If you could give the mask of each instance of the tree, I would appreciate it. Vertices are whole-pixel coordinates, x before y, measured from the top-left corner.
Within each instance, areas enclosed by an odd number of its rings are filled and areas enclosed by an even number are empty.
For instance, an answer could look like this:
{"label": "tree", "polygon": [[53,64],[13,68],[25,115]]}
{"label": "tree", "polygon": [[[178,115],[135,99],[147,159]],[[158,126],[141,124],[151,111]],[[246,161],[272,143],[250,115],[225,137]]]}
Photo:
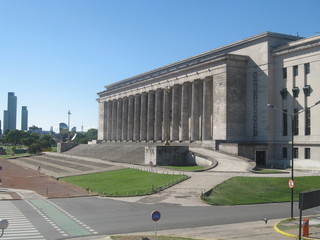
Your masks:
{"label": "tree", "polygon": [[35,143],[39,140],[39,135],[35,133],[27,133],[27,131],[24,135],[24,138],[22,138],[21,143],[26,146],[30,146]]}
{"label": "tree", "polygon": [[33,144],[29,146],[27,151],[29,152],[27,153],[34,154],[41,153],[42,151],[40,144],[36,143],[34,144]]}
{"label": "tree", "polygon": [[89,129],[86,134],[88,142],[89,141],[96,139],[97,139],[98,131],[97,129]]}
{"label": "tree", "polygon": [[16,145],[20,143],[21,145],[24,134],[24,132],[19,130],[12,130],[8,132],[8,133],[4,135],[4,139],[6,143],[10,143],[16,146]]}

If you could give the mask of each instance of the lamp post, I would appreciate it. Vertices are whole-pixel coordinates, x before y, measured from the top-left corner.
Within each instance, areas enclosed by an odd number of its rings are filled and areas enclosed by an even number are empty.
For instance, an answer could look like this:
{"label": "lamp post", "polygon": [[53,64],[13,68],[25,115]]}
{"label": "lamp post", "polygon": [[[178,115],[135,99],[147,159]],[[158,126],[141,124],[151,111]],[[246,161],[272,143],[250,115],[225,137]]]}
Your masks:
{"label": "lamp post", "polygon": [[[269,107],[285,114],[291,118],[291,181],[294,182],[294,130],[296,126],[295,125],[295,117],[301,113],[306,111],[319,104],[320,102],[320,101],[317,101],[315,104],[310,107],[309,107],[302,109],[295,113],[290,113],[283,111],[283,110],[273,106],[274,105],[268,104],[267,103],[267,107]],[[293,219],[293,200],[294,190],[294,186],[292,186],[291,189],[291,219]]]}

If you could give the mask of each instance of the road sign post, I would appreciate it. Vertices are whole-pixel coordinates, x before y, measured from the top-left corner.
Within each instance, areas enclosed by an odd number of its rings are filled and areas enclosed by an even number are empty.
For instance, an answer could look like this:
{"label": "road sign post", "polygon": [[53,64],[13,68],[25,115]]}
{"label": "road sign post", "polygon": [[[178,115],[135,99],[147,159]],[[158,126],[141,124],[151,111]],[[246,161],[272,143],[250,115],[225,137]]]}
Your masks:
{"label": "road sign post", "polygon": [[151,213],[151,217],[152,219],[155,223],[155,237],[157,237],[157,222],[160,220],[161,216],[160,212],[158,211],[154,211]]}
{"label": "road sign post", "polygon": [[288,185],[290,186],[288,187],[292,189],[293,187],[294,189],[294,181],[291,179],[290,178]]}

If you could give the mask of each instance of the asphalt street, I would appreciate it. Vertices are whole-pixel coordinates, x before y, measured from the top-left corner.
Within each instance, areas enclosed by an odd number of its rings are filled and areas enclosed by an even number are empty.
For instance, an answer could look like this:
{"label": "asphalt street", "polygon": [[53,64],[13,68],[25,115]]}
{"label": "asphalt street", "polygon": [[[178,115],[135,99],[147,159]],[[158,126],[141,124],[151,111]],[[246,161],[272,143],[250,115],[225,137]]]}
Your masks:
{"label": "asphalt street", "polygon": [[[194,229],[198,228],[224,226],[232,224],[251,222],[259,227],[263,224],[262,218],[266,217],[269,219],[283,219],[288,217],[290,213],[290,203],[278,203],[240,206],[183,206],[176,204],[161,203],[155,204],[136,203],[97,197],[82,197],[80,198],[52,199],[5,201],[15,206],[32,226],[32,230],[38,231],[39,236],[39,239],[48,239],[48,240],[72,238],[82,236],[101,236],[141,232],[153,232],[155,225],[151,218],[151,211],[158,210],[161,214],[161,218],[157,225],[158,231],[181,229]],[[17,219],[12,218],[10,221],[10,228],[6,231],[14,232],[25,228],[24,224],[16,225]],[[319,214],[320,208],[315,208],[304,212],[305,215]],[[23,239],[37,239],[32,237],[29,232],[23,232]],[[5,233],[3,239],[20,239],[15,235],[11,238]],[[298,207],[295,203],[295,215],[298,216]],[[44,210],[47,211],[51,209],[49,213],[41,214]],[[42,201],[35,204],[32,201]]]}

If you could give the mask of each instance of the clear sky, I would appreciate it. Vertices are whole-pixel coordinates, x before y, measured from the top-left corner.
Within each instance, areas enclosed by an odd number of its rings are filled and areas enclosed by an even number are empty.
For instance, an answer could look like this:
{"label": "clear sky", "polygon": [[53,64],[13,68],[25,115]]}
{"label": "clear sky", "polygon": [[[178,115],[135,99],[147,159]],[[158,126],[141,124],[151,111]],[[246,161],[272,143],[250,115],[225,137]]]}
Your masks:
{"label": "clear sky", "polygon": [[320,33],[320,0],[184,0],[0,0],[0,120],[3,120],[3,110],[7,109],[7,92],[15,92],[18,99],[17,118],[17,129],[21,128],[21,106],[27,106],[29,113],[29,126],[35,125],[48,131],[52,125],[56,131],[60,122],[68,123],[68,111],[71,111],[70,125],[80,131],[83,124],[84,130],[98,127],[98,112],[97,93],[104,90],[105,85],[154,69],[266,31],[309,37]]}

